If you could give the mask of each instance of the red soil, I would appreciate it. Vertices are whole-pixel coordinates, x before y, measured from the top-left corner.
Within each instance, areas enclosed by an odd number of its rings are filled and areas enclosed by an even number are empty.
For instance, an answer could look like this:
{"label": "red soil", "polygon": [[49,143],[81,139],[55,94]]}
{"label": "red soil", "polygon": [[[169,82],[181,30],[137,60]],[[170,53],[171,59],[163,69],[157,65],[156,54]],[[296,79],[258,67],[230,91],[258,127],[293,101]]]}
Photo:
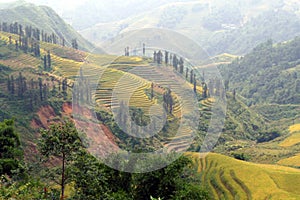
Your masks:
{"label": "red soil", "polygon": [[[89,145],[88,149],[93,155],[101,157],[117,151],[119,149],[117,143],[116,144],[117,138],[113,134],[108,127],[104,125],[99,123],[94,123],[97,122],[92,111],[87,108],[85,108],[78,106],[73,106],[73,109],[71,103],[64,103],[62,107],[62,116],[72,117],[73,112],[82,117],[73,119],[77,129],[84,133]],[[51,106],[42,106],[37,113],[38,119],[33,119],[31,122],[31,127],[38,131],[41,128],[48,128],[50,124],[58,120],[58,117]],[[29,141],[25,151],[25,157],[31,160],[34,154],[38,153],[37,149],[35,144]],[[41,135],[37,132],[36,136],[38,139]]]}

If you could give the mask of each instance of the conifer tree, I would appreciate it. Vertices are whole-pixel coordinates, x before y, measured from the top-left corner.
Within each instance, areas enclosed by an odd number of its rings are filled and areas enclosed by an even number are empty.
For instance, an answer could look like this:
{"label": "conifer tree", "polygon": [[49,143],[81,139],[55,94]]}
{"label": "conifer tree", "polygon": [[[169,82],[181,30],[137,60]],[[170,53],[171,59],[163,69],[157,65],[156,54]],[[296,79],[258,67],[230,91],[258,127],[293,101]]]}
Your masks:
{"label": "conifer tree", "polygon": [[48,68],[51,69],[51,55],[49,50],[47,56]]}

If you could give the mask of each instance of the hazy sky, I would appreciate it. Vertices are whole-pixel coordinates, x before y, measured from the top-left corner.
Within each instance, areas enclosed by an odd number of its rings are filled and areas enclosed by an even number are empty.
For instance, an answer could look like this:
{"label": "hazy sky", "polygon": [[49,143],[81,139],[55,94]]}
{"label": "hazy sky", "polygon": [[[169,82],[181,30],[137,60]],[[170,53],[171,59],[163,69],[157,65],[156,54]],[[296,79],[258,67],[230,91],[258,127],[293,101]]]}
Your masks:
{"label": "hazy sky", "polygon": [[[81,5],[84,2],[88,0],[25,0],[25,1],[33,3],[40,5],[46,5],[51,7],[58,11],[63,9],[65,10],[72,9],[76,7]],[[0,3],[13,2],[18,0],[0,0]]]}

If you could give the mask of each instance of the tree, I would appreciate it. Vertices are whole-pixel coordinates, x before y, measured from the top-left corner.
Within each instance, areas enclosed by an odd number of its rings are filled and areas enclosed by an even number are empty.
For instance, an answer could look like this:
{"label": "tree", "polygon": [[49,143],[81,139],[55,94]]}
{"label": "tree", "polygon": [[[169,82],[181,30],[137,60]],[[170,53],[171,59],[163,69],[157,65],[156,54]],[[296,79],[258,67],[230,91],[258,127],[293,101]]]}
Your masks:
{"label": "tree", "polygon": [[159,50],[157,54],[157,63],[159,64],[163,63],[162,62],[163,55],[161,51]]}
{"label": "tree", "polygon": [[14,78],[12,74],[11,78],[11,82],[10,80],[11,86],[11,94],[13,94],[14,96],[15,92],[15,87]]}
{"label": "tree", "polygon": [[165,64],[168,64],[169,60],[169,52],[167,51],[165,51]]}
{"label": "tree", "polygon": [[156,51],[154,51],[153,58],[154,63],[158,62],[157,61],[157,55]]}
{"label": "tree", "polygon": [[103,199],[107,199],[110,190],[107,183],[107,179],[108,177],[105,171],[107,167],[99,161],[94,157],[84,150],[83,149],[77,153],[73,163],[72,164],[71,175],[71,179],[74,184],[75,192],[76,190],[74,197],[71,199],[85,199],[94,200]]}
{"label": "tree", "polygon": [[47,69],[47,56],[45,54],[43,59],[44,67],[45,72]]}
{"label": "tree", "polygon": [[69,175],[66,170],[71,161],[77,151],[78,152],[83,146],[83,145],[78,135],[76,128],[72,122],[68,120],[64,120],[63,122],[59,123],[52,124],[49,129],[45,129],[41,131],[41,138],[39,142],[39,150],[41,154],[47,158],[54,156],[60,159],[61,164],[60,181],[57,181],[61,187],[61,199],[65,198],[64,197],[65,185]]}
{"label": "tree", "polygon": [[21,169],[23,172],[19,174],[22,174],[24,171],[24,167],[23,167],[21,162],[23,161],[23,150],[22,152],[19,136],[16,132],[14,128],[14,120],[5,120],[2,122],[0,122],[0,175],[6,174],[11,175],[12,175],[14,170]]}
{"label": "tree", "polygon": [[47,101],[48,100],[49,92],[49,86],[46,84],[44,84],[43,87],[43,92],[44,100]]}
{"label": "tree", "polygon": [[202,96],[203,98],[207,98],[208,94],[208,88],[206,83],[204,81],[202,84],[203,91]]}
{"label": "tree", "polygon": [[180,58],[179,62],[180,70],[181,71],[179,71],[182,75],[184,71],[184,63],[183,58]]}
{"label": "tree", "polygon": [[[135,174],[132,180],[133,190],[134,199],[150,199],[151,196],[155,198],[170,199],[176,192],[181,186],[182,182],[182,175],[187,166],[191,164],[191,160],[187,157],[181,156],[177,160],[165,167],[161,169],[147,173]],[[166,162],[165,158],[153,158],[152,162]]]}
{"label": "tree", "polygon": [[26,78],[21,74],[23,73],[19,72],[19,75],[17,83],[18,89],[18,95],[19,97],[23,97],[23,96],[27,89]]}
{"label": "tree", "polygon": [[8,75],[7,82],[7,88],[8,92],[11,92],[11,80],[9,76]]}
{"label": "tree", "polygon": [[34,54],[36,57],[40,57],[40,46],[38,42],[35,42],[33,45],[33,50]]}
{"label": "tree", "polygon": [[197,83],[195,75],[194,74],[194,78],[193,89],[196,94],[197,91],[197,84],[196,86]]}
{"label": "tree", "polygon": [[151,86],[151,100],[153,100],[154,96],[154,83],[152,81]]}
{"label": "tree", "polygon": [[74,48],[74,49],[78,50],[78,46],[77,39],[73,39],[72,42],[72,48]]}
{"label": "tree", "polygon": [[49,50],[47,56],[48,68],[51,69],[51,55]]}
{"label": "tree", "polygon": [[191,83],[195,82],[193,81],[194,73],[194,72],[195,71],[191,70],[190,75],[190,83]]}
{"label": "tree", "polygon": [[230,90],[229,89],[229,80],[225,80],[224,85],[226,91]]}
{"label": "tree", "polygon": [[181,189],[176,191],[174,196],[172,196],[172,199],[177,200],[207,200],[211,199],[209,194],[206,190],[199,188],[199,185],[189,184],[184,183],[181,187]]}
{"label": "tree", "polygon": [[19,48],[18,44],[18,40],[15,40],[15,44],[16,50],[17,52]]}
{"label": "tree", "polygon": [[146,52],[145,43],[143,43],[143,44],[143,55],[144,57]]}
{"label": "tree", "polygon": [[173,58],[173,66],[175,70],[178,70],[178,60],[176,55],[174,55]]}
{"label": "tree", "polygon": [[62,91],[65,101],[67,97],[67,90],[68,86],[67,83],[67,79],[65,79],[67,78],[63,79],[62,84]]}
{"label": "tree", "polygon": [[233,98],[236,99],[236,89],[234,89],[233,92]]}
{"label": "tree", "polygon": [[128,45],[126,49],[127,55],[125,56],[130,56],[130,49]]}
{"label": "tree", "polygon": [[12,42],[12,36],[9,36],[9,43],[11,46]]}
{"label": "tree", "polygon": [[186,79],[188,79],[188,76],[189,70],[190,69],[186,68]]}
{"label": "tree", "polygon": [[168,87],[165,93],[164,92],[163,98],[165,110],[171,114],[172,114],[173,110],[173,106],[174,102],[173,98],[171,94],[171,91]]}
{"label": "tree", "polygon": [[39,91],[40,97],[40,101],[43,101],[43,83],[42,78],[39,77],[38,80],[39,84],[38,82],[39,86]]}

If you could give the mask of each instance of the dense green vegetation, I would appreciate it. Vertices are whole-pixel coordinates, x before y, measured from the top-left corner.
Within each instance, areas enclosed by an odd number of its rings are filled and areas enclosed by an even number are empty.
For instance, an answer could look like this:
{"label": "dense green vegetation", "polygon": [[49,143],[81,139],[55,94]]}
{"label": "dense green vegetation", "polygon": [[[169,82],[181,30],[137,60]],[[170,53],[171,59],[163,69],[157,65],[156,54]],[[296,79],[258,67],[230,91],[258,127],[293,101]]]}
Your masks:
{"label": "dense green vegetation", "polygon": [[[208,193],[199,187],[200,182],[195,177],[196,172],[191,167],[191,160],[183,156],[171,164],[166,167],[156,171],[140,174],[129,173],[109,168],[94,157],[90,155],[82,145],[75,127],[71,122],[67,121],[60,123],[54,124],[48,129],[43,131],[42,137],[39,145],[40,153],[48,158],[55,158],[62,162],[55,167],[47,168],[41,164],[40,171],[35,171],[30,173],[38,173],[32,176],[35,177],[46,175],[44,179],[29,179],[21,176],[22,172],[29,173],[31,171],[24,171],[24,167],[20,165],[18,160],[22,151],[16,148],[19,146],[18,139],[15,144],[11,141],[19,137],[14,133],[12,121],[5,121],[0,124],[1,143],[6,142],[7,144],[1,151],[0,165],[2,180],[1,179],[0,198],[35,199],[57,199],[59,194],[55,188],[56,184],[60,185],[61,192],[60,193],[61,199],[149,199],[153,197],[167,199],[209,199]],[[132,157],[127,161],[123,161],[119,159],[118,155],[111,155],[106,158],[111,162],[119,162],[120,166],[124,166],[124,170],[128,167],[142,167],[133,163],[138,163],[137,158]],[[168,162],[164,159],[172,159],[158,156],[154,156],[147,162]],[[68,184],[76,190],[65,196],[65,188]],[[14,171],[14,177],[17,181],[9,179]],[[55,174],[60,175],[60,180],[55,178]],[[49,161],[47,165],[52,164]]]}
{"label": "dense green vegetation", "polygon": [[300,47],[300,38],[295,38],[294,40],[287,42],[274,45],[272,41],[269,41],[256,47],[252,52],[241,58],[235,60],[232,64],[226,65],[220,67],[225,79],[229,81],[229,86],[230,90],[235,90],[244,97],[245,97],[248,105],[263,103],[288,104],[300,104],[300,88],[299,75],[300,53],[299,55]]}
{"label": "dense green vegetation", "polygon": [[19,136],[16,132],[14,126],[14,121],[12,120],[6,120],[0,123],[0,173],[1,175],[6,174],[12,176],[16,176],[13,178],[16,178],[24,176],[24,165],[22,165],[22,164],[24,160]]}

